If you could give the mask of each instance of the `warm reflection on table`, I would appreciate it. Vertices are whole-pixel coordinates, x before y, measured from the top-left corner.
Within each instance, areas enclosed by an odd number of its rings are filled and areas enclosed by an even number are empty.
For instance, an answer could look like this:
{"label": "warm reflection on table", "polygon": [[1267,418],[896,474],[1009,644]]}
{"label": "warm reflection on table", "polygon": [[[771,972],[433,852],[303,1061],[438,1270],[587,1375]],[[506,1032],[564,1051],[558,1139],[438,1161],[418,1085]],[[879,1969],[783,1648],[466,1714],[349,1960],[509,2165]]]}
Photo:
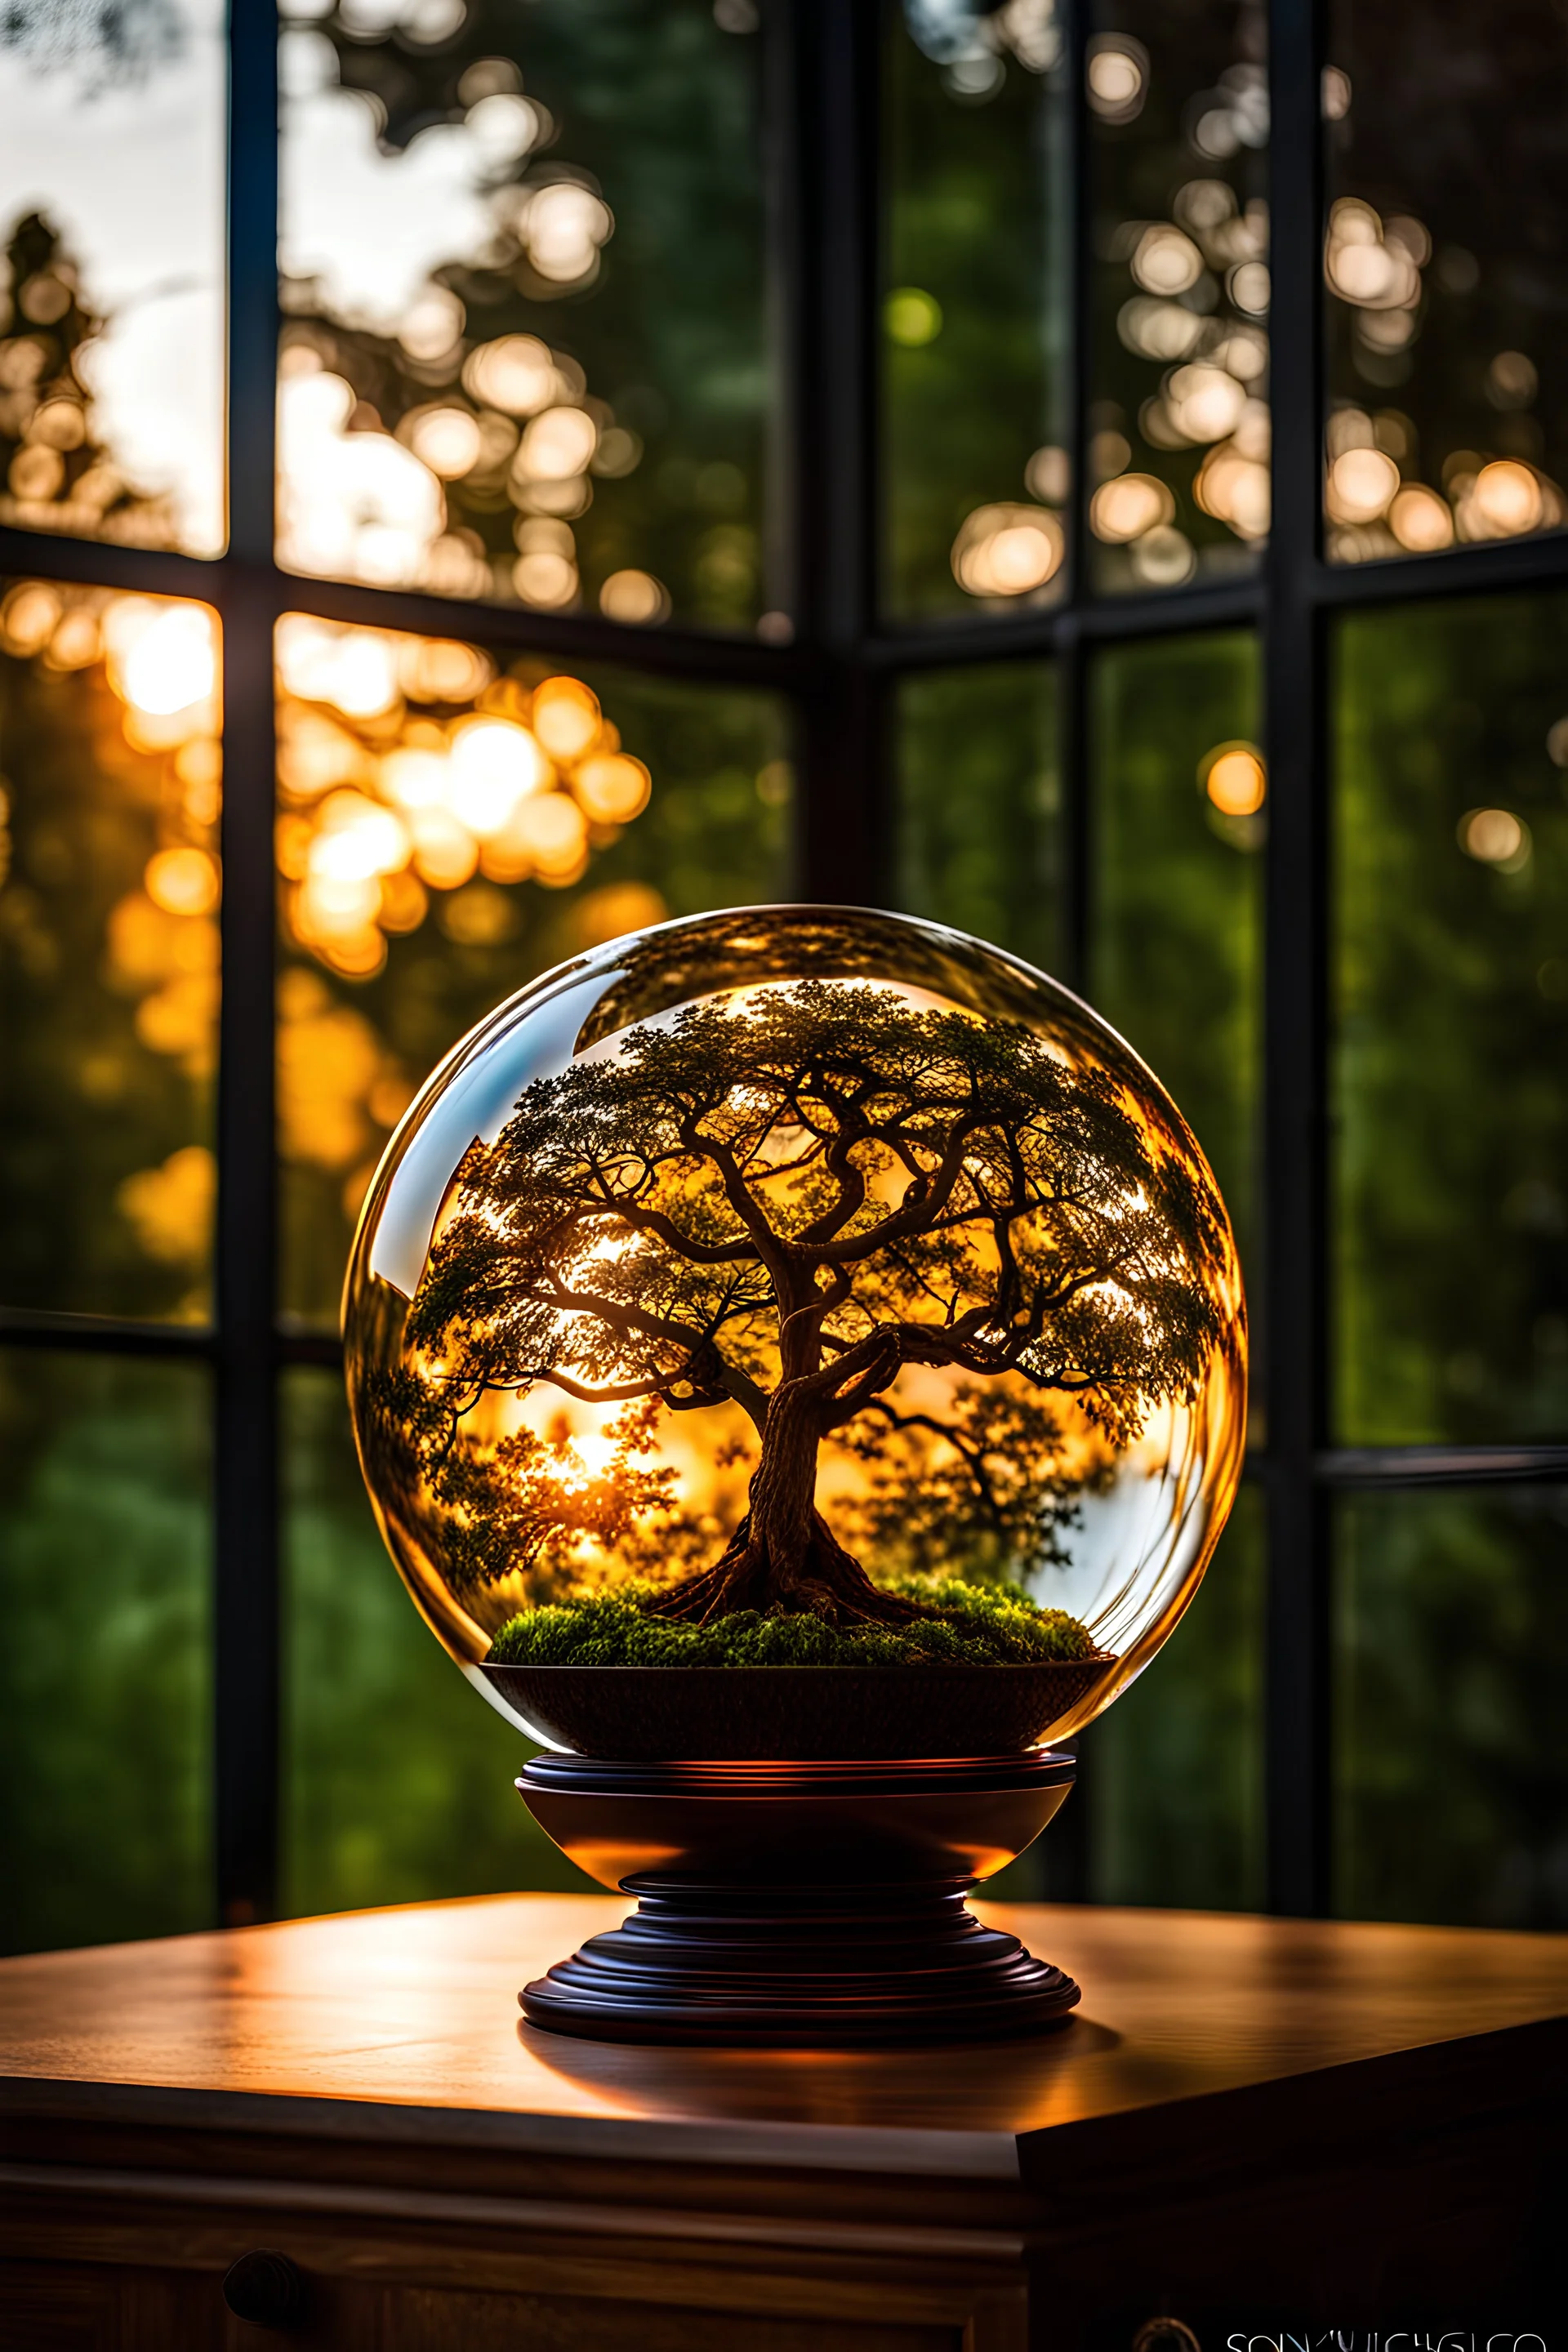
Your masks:
{"label": "warm reflection on table", "polygon": [[995,1906],[992,1912],[1083,1984],[1083,2009],[1064,2027],[1037,2040],[975,2051],[849,2053],[687,2052],[606,2046],[538,2033],[520,2023],[515,1997],[523,1982],[625,1914],[618,1899],[531,1896],[458,1902],[5,1962],[0,1968],[0,2074],[90,2084],[181,2085],[184,2090],[500,2111],[517,2116],[815,2126],[841,2130],[978,2135],[1000,2166],[1016,2136],[1159,2102],[1213,2093],[1542,2019],[1568,2008],[1568,1938],[1181,1914]]}
{"label": "warm reflection on table", "polygon": [[538,1895],[454,1903],[0,1961],[0,2342],[222,2352],[237,2341],[224,2284],[247,2254],[281,2263],[305,2313],[294,2340],[346,2352],[1130,2352],[1152,2316],[1174,2315],[1213,2352],[1242,2312],[1268,2309],[1284,2325],[1399,2326],[1413,2308],[1503,2312],[1540,2334],[1556,2293],[1568,1938],[1184,1914],[991,1906],[1085,1988],[1082,2011],[1037,2039],[943,2051],[756,2052],[604,2045],[537,2032],[519,2019],[518,1989],[623,1912],[617,1899]]}

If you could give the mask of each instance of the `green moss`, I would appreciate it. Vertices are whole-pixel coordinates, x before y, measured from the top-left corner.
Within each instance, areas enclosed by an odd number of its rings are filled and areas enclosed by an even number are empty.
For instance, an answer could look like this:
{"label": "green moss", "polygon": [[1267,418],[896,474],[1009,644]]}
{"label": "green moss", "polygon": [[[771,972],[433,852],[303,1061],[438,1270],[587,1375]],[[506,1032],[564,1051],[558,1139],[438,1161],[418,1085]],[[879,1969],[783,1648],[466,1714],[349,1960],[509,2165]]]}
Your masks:
{"label": "green moss", "polygon": [[1093,1641],[1082,1624],[1063,1612],[1040,1608],[1014,1588],[973,1585],[952,1580],[903,1581],[897,1588],[932,1605],[940,1613],[908,1628],[871,1627],[839,1633],[816,1613],[738,1612],[701,1624],[673,1622],[646,1613],[657,1589],[647,1584],[522,1612],[499,1629],[489,1655],[489,1663],[528,1665],[890,1667],[1035,1664],[1082,1659],[1095,1654]]}

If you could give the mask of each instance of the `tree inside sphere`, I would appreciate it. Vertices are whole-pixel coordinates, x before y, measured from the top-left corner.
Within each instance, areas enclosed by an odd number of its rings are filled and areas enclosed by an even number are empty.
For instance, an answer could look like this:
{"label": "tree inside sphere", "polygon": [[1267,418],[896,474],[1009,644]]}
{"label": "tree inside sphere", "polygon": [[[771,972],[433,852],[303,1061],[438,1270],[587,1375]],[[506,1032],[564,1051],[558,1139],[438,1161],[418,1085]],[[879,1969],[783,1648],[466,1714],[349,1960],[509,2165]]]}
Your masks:
{"label": "tree inside sphere", "polygon": [[484,1022],[438,1068],[395,1136],[366,1202],[344,1295],[350,1392],[363,1469],[389,1548],[425,1617],[471,1676],[531,1729],[497,1665],[962,1665],[1078,1662],[1075,1696],[1057,1727],[1099,1711],[1153,1654],[1194,1592],[1236,1488],[1245,1415],[1245,1317],[1233,1238],[1213,1176],[1176,1108],[1132,1052],[1087,1007],[1041,973],[956,932],[888,914],[789,906],[696,918],[621,939],[544,977]]}

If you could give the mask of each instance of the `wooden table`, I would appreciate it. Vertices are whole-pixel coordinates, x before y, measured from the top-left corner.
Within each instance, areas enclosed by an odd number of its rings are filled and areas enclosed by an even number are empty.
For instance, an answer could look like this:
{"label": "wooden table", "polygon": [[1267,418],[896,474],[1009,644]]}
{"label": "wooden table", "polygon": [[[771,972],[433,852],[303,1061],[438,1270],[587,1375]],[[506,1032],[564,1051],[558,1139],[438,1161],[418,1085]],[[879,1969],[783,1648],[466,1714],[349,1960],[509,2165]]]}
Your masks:
{"label": "wooden table", "polygon": [[[1560,2227],[1568,1938],[1093,1909],[992,1911],[1083,1982],[1083,2011],[1037,2041],[929,2053],[683,2053],[566,2042],[520,2023],[518,1987],[626,1908],[615,1900],[533,1896],[443,1905],[0,1962],[0,2344],[9,2352],[162,2352],[286,2339],[228,2315],[220,2282],[238,2255],[276,2248],[303,2273],[306,2314],[292,2340],[369,2352],[1127,2352],[1151,2317],[1180,2318],[1210,2352],[1237,2326],[1534,2330],[1557,2352],[1551,2247]],[[1143,2352],[1187,2352],[1182,2337],[1142,2336]]]}

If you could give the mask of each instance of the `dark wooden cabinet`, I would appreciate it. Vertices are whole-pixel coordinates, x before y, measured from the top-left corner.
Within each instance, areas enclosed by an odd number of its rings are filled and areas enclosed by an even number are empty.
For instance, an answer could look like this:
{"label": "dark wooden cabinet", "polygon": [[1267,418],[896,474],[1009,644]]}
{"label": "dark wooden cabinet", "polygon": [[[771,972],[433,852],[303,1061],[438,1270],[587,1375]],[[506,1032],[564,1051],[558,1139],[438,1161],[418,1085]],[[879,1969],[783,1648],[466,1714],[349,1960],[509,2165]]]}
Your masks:
{"label": "dark wooden cabinet", "polygon": [[[1139,1913],[1015,1911],[1008,1921],[1085,1985],[1083,2011],[1062,2030],[1009,2046],[850,2054],[623,2049],[538,2035],[517,2018],[517,1988],[617,1912],[613,1902],[529,1897],[434,1906],[0,1963],[0,2346],[4,2352],[193,2352],[294,2342],[354,2352],[1121,2352],[1152,2318],[1177,2318],[1212,2352],[1236,2326],[1551,2330],[1559,2315],[1568,1939]],[[224,2277],[255,2251],[285,2256],[303,2296],[297,2323],[257,2326],[228,2311]]]}

